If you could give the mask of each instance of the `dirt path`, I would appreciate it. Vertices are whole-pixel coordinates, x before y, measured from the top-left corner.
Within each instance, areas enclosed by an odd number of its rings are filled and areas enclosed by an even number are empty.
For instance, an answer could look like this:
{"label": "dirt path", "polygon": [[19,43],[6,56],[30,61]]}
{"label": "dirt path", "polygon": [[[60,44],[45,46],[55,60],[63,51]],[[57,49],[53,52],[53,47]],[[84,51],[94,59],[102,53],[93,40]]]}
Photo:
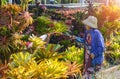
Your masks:
{"label": "dirt path", "polygon": [[120,79],[120,65],[116,66],[115,66],[105,70],[103,70],[97,74],[97,79]]}

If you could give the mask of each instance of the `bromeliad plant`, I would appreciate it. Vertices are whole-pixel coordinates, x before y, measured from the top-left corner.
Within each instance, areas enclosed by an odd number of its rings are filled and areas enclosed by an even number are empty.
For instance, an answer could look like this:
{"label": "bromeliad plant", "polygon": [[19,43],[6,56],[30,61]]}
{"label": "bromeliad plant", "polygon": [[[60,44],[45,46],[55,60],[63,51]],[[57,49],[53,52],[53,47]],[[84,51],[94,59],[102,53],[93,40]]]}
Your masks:
{"label": "bromeliad plant", "polygon": [[37,72],[36,73],[37,68],[37,64],[34,57],[33,58],[31,53],[30,55],[28,52],[22,52],[15,54],[11,55],[10,60],[11,58],[11,62],[8,64],[9,68],[7,72],[5,73],[7,73],[7,77],[13,79],[30,79],[35,78],[35,76]]}
{"label": "bromeliad plant", "polygon": [[33,42],[32,47],[34,50],[36,49],[43,48],[44,48],[46,43],[40,38],[32,34],[28,39],[32,44]]}
{"label": "bromeliad plant", "polygon": [[27,64],[31,62],[28,61],[33,61],[35,58],[32,56],[33,55],[27,52],[18,52],[20,53],[12,54],[10,58],[11,61],[13,61],[9,63],[11,64],[8,64],[10,68],[22,66],[26,66],[27,68]]}
{"label": "bromeliad plant", "polygon": [[107,49],[108,53],[105,53],[105,57],[107,61],[111,64],[119,64],[120,62],[120,48],[119,50],[120,46],[120,41],[119,37],[120,39],[120,34],[116,34],[114,37],[113,36],[109,46],[107,46]]}
{"label": "bromeliad plant", "polygon": [[56,79],[65,78],[66,79],[68,74],[67,73],[67,68],[68,68],[65,64],[65,62],[61,62],[56,59],[55,60],[51,59],[46,60],[42,61],[38,64],[38,75],[40,79]]}
{"label": "bromeliad plant", "polygon": [[51,29],[51,32],[56,32],[60,33],[68,31],[67,30],[67,25],[63,22],[54,22],[54,26],[52,31]]}
{"label": "bromeliad plant", "polygon": [[9,28],[7,29],[11,31],[10,32],[14,33],[17,32],[23,32],[23,30],[31,24],[32,24],[33,20],[30,14],[28,13],[30,12],[22,12],[21,7],[17,6],[19,5],[12,4],[14,5],[11,4],[7,5],[3,5],[0,9],[0,15],[1,13],[0,18],[1,16],[0,22],[0,26],[5,27]]}
{"label": "bromeliad plant", "polygon": [[50,18],[43,16],[39,17],[38,17],[36,21],[37,26],[36,24],[35,29],[35,30],[38,34],[39,35],[45,34],[48,33],[59,32],[63,32],[67,31],[67,26],[62,22],[53,22]]}
{"label": "bromeliad plant", "polygon": [[108,47],[107,48],[108,51],[111,51],[116,52],[116,51],[120,52],[119,47],[120,49],[120,41],[119,37],[120,39],[120,34],[116,34],[115,32],[115,35],[111,36],[112,38],[110,41],[110,43]]}
{"label": "bromeliad plant", "polygon": [[78,76],[82,77],[82,66],[84,65],[80,64],[82,65],[78,64],[75,60],[72,64],[70,61],[68,61],[66,62],[66,66],[68,66],[68,68],[67,73],[69,77],[75,77],[76,78]]}
{"label": "bromeliad plant", "polygon": [[44,48],[38,49],[36,53],[35,54],[36,60],[39,62],[46,59],[57,59],[64,58],[62,57],[66,54],[64,53],[58,53],[58,50],[62,47],[58,44],[56,45],[54,44],[49,44]]}
{"label": "bromeliad plant", "polygon": [[0,22],[0,26],[7,26],[9,30],[11,28],[12,30],[13,26],[14,25],[18,25],[19,23],[17,19],[18,18],[20,17],[17,17],[21,11],[21,8],[18,6],[14,4],[15,5],[10,4],[9,5],[5,5],[1,6],[0,11],[0,15],[1,13],[0,18],[1,16]]}
{"label": "bromeliad plant", "polygon": [[66,59],[64,60],[68,63],[65,64],[68,66],[68,72],[67,72],[69,76],[70,77],[74,77],[78,76],[78,75],[82,77],[82,74],[83,70],[82,72],[83,67],[83,63],[84,59],[83,49],[81,48],[77,48],[74,46],[70,47],[68,47],[68,48],[65,52],[66,54],[63,59]]}
{"label": "bromeliad plant", "polygon": [[70,47],[69,46],[68,50],[65,51],[66,55],[65,55],[64,59],[69,61],[72,62],[76,61],[78,64],[83,64],[84,58],[83,49],[81,48],[82,49],[78,48],[77,48],[74,46]]}
{"label": "bromeliad plant", "polygon": [[13,62],[9,63],[9,70],[7,72],[7,78],[18,79],[55,79],[62,78],[66,78],[68,74],[67,73],[67,69],[68,67],[64,64],[65,62],[58,61],[57,59],[53,60],[55,59],[46,59],[37,64],[37,63],[34,59],[34,57],[32,57],[32,54],[30,54],[26,52],[27,53],[23,52],[21,52],[17,54],[13,54],[11,57],[12,61]]}
{"label": "bromeliad plant", "polygon": [[[36,21],[37,25],[35,27],[35,31],[39,34],[44,34],[49,32],[54,25],[52,21],[48,18],[43,16],[39,17],[38,17]],[[50,24],[50,28],[49,26]]]}
{"label": "bromeliad plant", "polygon": [[[7,4],[9,5],[5,5],[1,6],[0,11],[0,15],[1,13],[0,18],[1,16],[0,21],[0,31],[1,29],[0,34],[0,41],[1,39],[0,46],[0,51],[1,55],[3,55],[4,56],[3,61],[6,59],[8,60],[9,57],[11,53],[13,53],[17,50],[17,51],[20,49],[17,49],[18,42],[19,41],[15,42],[17,40],[20,40],[20,38],[18,38],[16,39],[16,34],[21,34],[25,29],[27,27],[31,24],[32,24],[33,20],[31,16],[30,16],[28,12],[22,13],[22,12],[21,8],[17,5],[13,4],[14,5],[10,4]],[[22,43],[21,43],[21,44],[25,45]],[[4,57],[6,56],[7,58]],[[16,42],[17,44],[15,44]]]}

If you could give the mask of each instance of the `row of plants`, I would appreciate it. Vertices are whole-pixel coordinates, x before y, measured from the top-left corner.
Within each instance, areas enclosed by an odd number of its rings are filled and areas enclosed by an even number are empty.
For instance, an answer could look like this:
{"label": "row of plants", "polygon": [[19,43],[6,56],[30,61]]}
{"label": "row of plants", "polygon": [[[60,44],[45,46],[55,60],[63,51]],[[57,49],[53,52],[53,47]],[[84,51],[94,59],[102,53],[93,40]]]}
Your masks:
{"label": "row of plants", "polygon": [[[28,49],[24,49],[28,47],[23,45],[23,49],[22,51],[11,55],[10,58],[9,63],[6,65],[8,66],[6,70],[4,72],[5,75],[2,76],[6,78],[23,79],[27,79],[25,78],[32,79],[36,78],[39,79],[59,79],[63,78],[65,79],[70,77],[68,76],[74,76],[80,74],[81,74],[82,71],[80,69],[82,65],[81,65],[83,62],[83,49],[76,48],[75,46],[70,47],[69,49],[64,52],[61,53],[57,52],[61,47],[62,46],[58,45],[48,44],[46,47],[46,43],[42,41],[39,37],[33,35],[29,37],[29,42],[32,42],[30,43],[28,44],[31,45]],[[73,56],[74,54],[74,58]],[[32,46],[31,44],[32,43]]]}
{"label": "row of plants", "polygon": [[68,25],[68,30],[69,30],[75,35],[79,35],[80,32],[84,33],[84,27],[82,26],[84,26],[81,21],[85,18],[87,17],[86,11],[78,9],[64,9],[66,10],[62,9],[60,10],[48,10],[47,15],[48,17],[49,15],[51,19],[55,21],[62,21],[66,24]]}

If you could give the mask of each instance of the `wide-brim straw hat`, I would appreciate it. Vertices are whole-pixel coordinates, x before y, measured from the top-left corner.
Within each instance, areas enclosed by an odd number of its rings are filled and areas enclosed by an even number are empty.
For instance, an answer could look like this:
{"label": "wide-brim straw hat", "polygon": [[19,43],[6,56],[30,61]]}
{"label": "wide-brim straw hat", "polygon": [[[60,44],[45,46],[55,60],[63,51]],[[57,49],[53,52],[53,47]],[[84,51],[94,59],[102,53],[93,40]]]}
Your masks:
{"label": "wide-brim straw hat", "polygon": [[83,23],[84,24],[91,27],[92,28],[98,28],[97,23],[97,18],[93,16],[89,16],[88,18],[82,21]]}

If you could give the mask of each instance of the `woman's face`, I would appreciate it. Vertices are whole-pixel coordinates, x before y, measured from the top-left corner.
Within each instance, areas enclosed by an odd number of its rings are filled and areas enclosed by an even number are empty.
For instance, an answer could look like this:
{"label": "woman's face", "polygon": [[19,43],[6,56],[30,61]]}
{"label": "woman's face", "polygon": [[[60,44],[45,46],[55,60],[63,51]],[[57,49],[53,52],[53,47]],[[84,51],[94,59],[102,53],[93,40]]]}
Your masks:
{"label": "woman's face", "polygon": [[86,25],[85,28],[86,26],[86,30],[90,30],[91,29],[90,26]]}

